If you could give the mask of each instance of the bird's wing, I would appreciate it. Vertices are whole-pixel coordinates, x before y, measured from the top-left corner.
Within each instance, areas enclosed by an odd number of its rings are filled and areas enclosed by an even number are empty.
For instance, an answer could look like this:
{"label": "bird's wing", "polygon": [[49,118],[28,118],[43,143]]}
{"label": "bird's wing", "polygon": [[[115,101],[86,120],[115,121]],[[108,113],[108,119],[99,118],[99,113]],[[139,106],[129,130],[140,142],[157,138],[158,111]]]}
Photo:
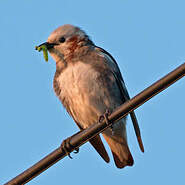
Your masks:
{"label": "bird's wing", "polygon": [[[123,79],[117,63],[113,57],[112,57],[110,53],[109,53],[105,50],[103,48],[99,47],[96,46],[96,50],[98,50],[103,53],[103,54],[107,59],[106,61],[107,63],[110,67],[119,87],[122,97],[124,102],[129,100],[130,98],[127,90]],[[144,147],[142,142],[140,130],[138,122],[135,114],[133,110],[130,114],[133,124],[134,128],[137,138],[141,151],[144,152]]]}

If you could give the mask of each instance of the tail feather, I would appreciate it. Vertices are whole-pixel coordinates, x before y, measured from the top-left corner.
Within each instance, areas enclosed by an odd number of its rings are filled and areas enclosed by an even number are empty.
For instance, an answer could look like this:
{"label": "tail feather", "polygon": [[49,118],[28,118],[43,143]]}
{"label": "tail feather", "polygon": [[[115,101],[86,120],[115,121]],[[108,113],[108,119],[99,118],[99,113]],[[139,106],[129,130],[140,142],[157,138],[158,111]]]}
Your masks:
{"label": "tail feather", "polygon": [[144,148],[141,136],[139,125],[135,114],[134,111],[130,113],[131,118],[133,123],[134,128],[138,142],[140,148],[142,152],[144,152]]}
{"label": "tail feather", "polygon": [[113,135],[110,129],[109,130],[107,129],[103,134],[104,137],[108,144],[111,149],[115,163],[118,168],[123,168],[126,166],[132,166],[134,163],[134,161],[130,152],[127,142],[126,137],[126,133],[125,126],[123,123],[121,126],[121,130],[120,128],[115,130],[113,133]]}
{"label": "tail feather", "polygon": [[127,160],[123,160],[121,161],[119,157],[116,153],[115,154],[113,150],[112,152],[115,163],[118,169],[119,168],[124,168],[126,166],[132,166],[134,163],[134,161],[131,154],[128,155],[128,159]]}
{"label": "tail feather", "polygon": [[96,150],[104,160],[108,163],[110,160],[106,150],[99,135],[96,136],[90,140],[89,141]]}

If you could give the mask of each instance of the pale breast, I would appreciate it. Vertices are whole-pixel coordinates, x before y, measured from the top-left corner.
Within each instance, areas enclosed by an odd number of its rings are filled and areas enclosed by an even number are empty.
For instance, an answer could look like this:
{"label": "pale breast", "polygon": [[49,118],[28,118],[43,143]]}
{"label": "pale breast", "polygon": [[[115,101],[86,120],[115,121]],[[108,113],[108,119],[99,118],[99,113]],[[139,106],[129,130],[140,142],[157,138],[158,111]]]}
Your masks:
{"label": "pale breast", "polygon": [[61,91],[59,97],[63,104],[67,110],[78,123],[81,124],[82,128],[85,128],[89,126],[89,124],[97,120],[97,116],[101,113],[97,110],[93,110],[93,106],[91,104],[91,98],[97,95],[95,95],[96,91],[96,88],[94,84],[98,76],[98,74],[90,65],[79,62],[78,62],[74,64],[71,64],[59,75],[57,79],[59,87]]}
{"label": "pale breast", "polygon": [[85,128],[94,123],[97,122],[99,116],[103,114],[108,107],[113,109],[117,106],[110,94],[109,89],[105,87],[103,81],[99,79],[102,75],[89,64],[84,63],[80,62],[76,62],[75,64],[71,64],[58,76],[57,80],[60,90],[59,98],[67,110],[72,116],[79,125],[83,128]]}

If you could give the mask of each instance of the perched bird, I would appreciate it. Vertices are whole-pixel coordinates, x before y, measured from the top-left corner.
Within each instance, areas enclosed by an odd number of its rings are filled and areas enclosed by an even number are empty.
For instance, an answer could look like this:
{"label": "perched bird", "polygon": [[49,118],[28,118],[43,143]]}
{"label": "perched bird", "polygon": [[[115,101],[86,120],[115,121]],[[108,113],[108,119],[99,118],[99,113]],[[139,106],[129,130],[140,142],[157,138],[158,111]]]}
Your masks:
{"label": "perched bird", "polygon": [[[107,110],[111,112],[128,100],[130,99],[118,66],[115,60],[108,52],[101,48],[96,46],[90,39],[86,33],[78,27],[67,24],[60,27],[53,31],[46,42],[44,44],[53,58],[56,62],[56,71],[53,84],[55,92],[58,97],[67,111],[72,117],[80,129],[82,130],[97,122],[99,119]],[[124,118],[113,125],[113,129],[109,128],[102,133],[112,152],[115,163],[118,168],[122,168],[126,166],[132,166],[134,162],[127,143],[126,128],[126,118]],[[99,135],[95,136],[90,142],[103,159],[108,163],[110,160]],[[144,151],[137,120],[133,111],[131,116],[139,143],[141,150]]]}

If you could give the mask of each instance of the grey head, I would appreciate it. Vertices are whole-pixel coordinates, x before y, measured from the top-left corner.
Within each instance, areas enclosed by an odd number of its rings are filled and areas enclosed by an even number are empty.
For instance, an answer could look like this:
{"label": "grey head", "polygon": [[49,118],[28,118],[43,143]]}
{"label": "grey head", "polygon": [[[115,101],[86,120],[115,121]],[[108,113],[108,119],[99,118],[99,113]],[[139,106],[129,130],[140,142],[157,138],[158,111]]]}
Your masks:
{"label": "grey head", "polygon": [[59,27],[50,34],[46,43],[47,43],[47,48],[54,59],[57,62],[61,60],[63,60],[71,55],[75,52],[75,50],[82,46],[90,44],[94,44],[93,43],[86,34],[85,32],[78,27],[68,24],[64,25]]}

